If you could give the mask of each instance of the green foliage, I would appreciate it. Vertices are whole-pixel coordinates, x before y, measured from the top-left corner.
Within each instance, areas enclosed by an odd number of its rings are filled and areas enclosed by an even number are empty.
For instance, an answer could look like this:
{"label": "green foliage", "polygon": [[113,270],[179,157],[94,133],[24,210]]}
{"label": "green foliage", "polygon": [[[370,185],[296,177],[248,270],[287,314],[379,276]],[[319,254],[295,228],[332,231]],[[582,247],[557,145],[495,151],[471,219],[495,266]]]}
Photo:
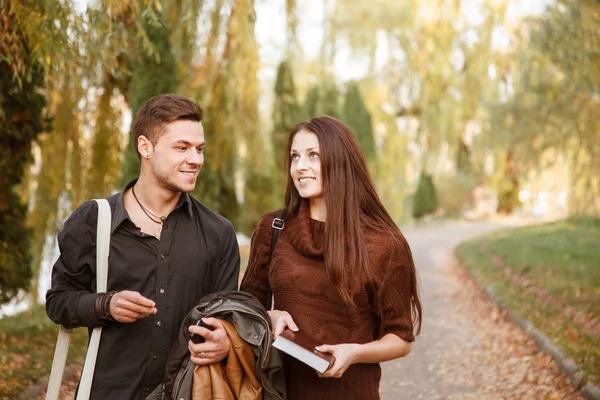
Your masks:
{"label": "green foliage", "polygon": [[[29,288],[32,274],[29,235],[29,231],[26,227],[26,205],[22,203],[18,192],[19,186],[23,181],[25,171],[32,159],[31,150],[32,143],[49,125],[44,115],[45,99],[41,93],[44,87],[44,70],[41,64],[33,59],[25,34],[8,10],[6,3],[0,11],[0,19],[3,25],[0,46],[15,52],[12,61],[3,57],[0,61],[0,172],[0,251],[0,303],[7,302],[21,290]],[[24,68],[17,68],[14,63],[22,65]]]}
{"label": "green foliage", "polygon": [[357,82],[353,81],[347,85],[344,101],[342,115],[344,121],[356,136],[371,170],[375,167],[377,159],[377,151],[373,131],[371,116],[364,103],[364,101]]}
{"label": "green foliage", "polygon": [[259,221],[261,216],[270,211],[283,206],[283,202],[276,198],[273,194],[276,188],[273,176],[259,164],[252,164],[248,163],[246,168],[244,197],[243,210],[240,217],[239,224],[239,230],[249,236],[253,231]]}
{"label": "green foliage", "polygon": [[496,188],[498,201],[497,212],[505,214],[510,214],[517,208],[520,206],[519,194],[520,184],[515,172],[513,158],[512,154],[509,151],[506,156],[503,166],[497,179],[496,180]]}
{"label": "green foliage", "polygon": [[274,194],[280,205],[283,206],[283,199],[286,182],[286,176],[284,164],[285,156],[285,149],[287,142],[287,138],[297,123],[303,120],[305,116],[304,111],[298,101],[296,91],[292,69],[289,62],[283,60],[279,66],[277,72],[277,76],[274,90],[275,94],[273,109],[273,127],[272,138],[273,158],[274,162],[272,167],[274,179],[273,178],[274,188],[269,191]]}
{"label": "green foliage", "polygon": [[[600,241],[600,231],[597,217],[578,217],[550,223],[502,231],[481,237],[462,244],[457,249],[457,255],[463,264],[470,269],[482,287],[492,287],[507,306],[529,320],[581,366],[588,380],[596,384],[600,383],[600,340],[581,321],[597,321],[600,316],[600,304],[597,300],[600,295],[600,254],[597,250],[597,245]],[[575,318],[573,311],[577,311],[584,318]],[[540,296],[544,291],[549,297]],[[515,273],[522,277],[515,279]]]}
{"label": "green foliage", "polygon": [[433,213],[438,209],[438,202],[436,190],[433,181],[432,176],[423,171],[422,170],[416,192],[414,197],[412,214],[414,218],[420,218]]}
{"label": "green foliage", "polygon": [[[37,302],[37,291],[41,265],[48,236],[53,238],[62,225],[62,221],[59,217],[60,200],[69,199],[73,207],[79,205],[81,200],[76,196],[81,190],[80,174],[82,169],[80,160],[72,160],[77,157],[80,134],[77,102],[82,91],[79,80],[74,82],[70,78],[56,87],[57,79],[48,86],[48,111],[54,115],[52,131],[42,134],[38,139],[40,154],[40,167],[36,176],[37,186],[35,190],[33,206],[28,216],[28,224],[31,229],[31,239],[33,260],[32,265],[33,275],[31,295],[33,303]],[[67,187],[71,187],[71,196],[65,196],[68,192]]]}
{"label": "green foliage", "polygon": [[[131,64],[131,81],[128,89],[130,96],[133,117],[132,124],[139,109],[147,100],[154,96],[164,93],[173,93],[177,90],[178,78],[175,58],[173,54],[169,40],[170,30],[161,19],[153,20],[146,18],[144,22],[144,27],[153,49],[151,53],[144,49],[145,41],[138,42],[139,52]],[[137,151],[137,144],[131,140],[125,151],[122,167],[121,177],[119,187],[123,187],[130,181],[139,175],[140,163]]]}
{"label": "green foliage", "polygon": [[512,176],[504,175],[497,181],[497,197],[498,199],[497,212],[504,214],[510,214],[517,208],[520,206],[519,193],[519,183],[516,177]]}
{"label": "green foliage", "polygon": [[[247,153],[244,168],[243,210],[238,221],[239,229],[246,234],[250,235],[264,213],[270,211],[279,205],[283,205],[283,198],[280,194],[285,182],[276,180],[284,178],[284,174],[276,174],[281,170],[280,163],[274,162],[268,144],[269,137],[259,129],[260,123],[258,108],[259,96],[259,84],[257,79],[259,66],[258,47],[254,35],[255,26],[254,19],[253,1],[250,1],[246,11],[249,15],[251,23],[246,25],[246,67],[243,86],[244,90],[241,94],[242,99],[242,112],[246,117],[246,121],[242,126],[243,137],[246,143]],[[274,153],[278,156],[282,156],[285,148],[285,138],[295,122],[293,119],[300,118],[301,108],[296,99],[295,87],[291,69],[288,63],[283,62],[278,69],[278,75],[275,87],[275,101],[273,113],[274,128],[271,137],[274,149]],[[287,7],[294,7],[289,2]]]}
{"label": "green foliage", "polygon": [[119,111],[111,106],[114,90],[111,81],[105,81],[102,93],[99,97],[97,104],[95,126],[95,130],[91,147],[91,161],[86,178],[86,194],[91,198],[100,198],[107,197],[113,189],[119,174],[120,161],[121,157],[120,150],[120,141],[121,133],[119,126],[121,119],[121,115]]}
{"label": "green foliage", "polygon": [[[216,203],[219,207],[214,210],[219,212],[237,226],[240,210],[236,188],[237,173],[240,163],[240,156],[238,148],[244,141],[248,149],[255,138],[259,121],[258,114],[258,85],[257,81],[258,61],[258,51],[254,30],[256,16],[254,10],[253,0],[239,0],[232,8],[228,23],[227,38],[212,90],[205,126],[205,133],[207,140],[206,164],[215,172],[217,185],[212,185],[212,182],[200,179],[197,189],[205,194],[217,192],[215,200],[207,199],[206,204]],[[265,162],[255,151],[259,163]]]}
{"label": "green foliage", "polygon": [[307,93],[305,103],[307,113],[309,118],[326,115],[341,119],[340,100],[340,94],[334,79],[328,76],[321,81],[310,88]]}
{"label": "green foliage", "polygon": [[494,138],[498,147],[509,147],[513,149],[521,171],[535,166],[543,166],[549,163],[548,154],[557,154],[569,161],[570,173],[568,208],[569,213],[600,213],[600,179],[596,171],[600,170],[600,141],[598,137],[600,126],[600,42],[600,16],[590,1],[560,0],[551,3],[544,14],[537,18],[529,18],[517,38],[517,45],[507,56],[515,60],[505,66],[504,75],[511,84],[505,88],[505,101],[490,107]]}
{"label": "green foliage", "polygon": [[455,176],[441,176],[436,187],[439,201],[439,208],[444,217],[461,217],[464,211],[465,211],[472,205],[473,195],[473,190],[475,186],[475,182],[470,178],[464,175],[459,175]]}
{"label": "green foliage", "polygon": [[411,204],[407,207],[402,199],[406,199],[409,190],[406,175],[406,170],[407,166],[406,157],[407,152],[406,145],[406,137],[398,132],[395,124],[390,123],[382,147],[381,157],[379,161],[377,170],[388,173],[379,173],[376,181],[378,194],[387,210],[396,222],[406,219],[411,215],[412,209]]}

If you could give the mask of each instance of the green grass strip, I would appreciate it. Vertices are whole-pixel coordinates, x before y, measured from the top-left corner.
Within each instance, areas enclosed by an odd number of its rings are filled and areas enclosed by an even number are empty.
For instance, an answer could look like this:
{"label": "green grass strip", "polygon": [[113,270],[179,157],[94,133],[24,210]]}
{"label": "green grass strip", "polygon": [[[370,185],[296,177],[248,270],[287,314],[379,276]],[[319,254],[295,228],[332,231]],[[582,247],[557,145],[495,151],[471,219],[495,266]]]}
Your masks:
{"label": "green grass strip", "polygon": [[551,223],[496,232],[464,243],[457,248],[457,256],[482,285],[492,287],[503,303],[531,322],[577,363],[587,375],[588,380],[596,384],[600,383],[600,339],[588,328],[583,328],[560,308],[541,299],[525,288],[511,280],[504,270],[493,261],[493,255],[501,258],[505,266],[517,272],[536,286],[545,290],[561,304],[578,310],[591,320],[597,322],[600,316],[600,219],[592,217],[579,217]]}

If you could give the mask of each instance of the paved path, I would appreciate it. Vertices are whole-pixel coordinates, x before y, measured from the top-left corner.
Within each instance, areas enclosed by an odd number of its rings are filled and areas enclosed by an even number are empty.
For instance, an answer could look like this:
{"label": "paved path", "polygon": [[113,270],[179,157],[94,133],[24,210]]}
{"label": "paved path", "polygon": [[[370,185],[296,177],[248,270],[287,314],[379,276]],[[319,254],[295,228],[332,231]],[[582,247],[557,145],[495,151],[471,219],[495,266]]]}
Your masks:
{"label": "paved path", "polygon": [[466,239],[498,229],[523,224],[517,220],[499,220],[488,222],[458,222],[435,226],[403,229],[404,233],[411,247],[421,280],[421,295],[424,311],[422,334],[418,336],[411,353],[406,358],[384,363],[381,390],[382,400],[419,399],[547,399],[580,398],[550,358],[539,353],[535,345],[492,304],[486,299],[453,258],[453,247]]}

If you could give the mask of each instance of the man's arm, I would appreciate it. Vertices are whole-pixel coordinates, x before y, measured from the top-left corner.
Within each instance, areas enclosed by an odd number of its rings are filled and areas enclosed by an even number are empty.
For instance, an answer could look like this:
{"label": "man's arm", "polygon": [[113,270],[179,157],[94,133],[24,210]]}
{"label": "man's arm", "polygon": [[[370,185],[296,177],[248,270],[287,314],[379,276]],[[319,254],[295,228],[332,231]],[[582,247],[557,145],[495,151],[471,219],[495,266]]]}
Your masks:
{"label": "man's arm", "polygon": [[51,320],[68,328],[85,326],[92,327],[103,324],[106,320],[96,313],[96,300],[99,295],[95,293],[95,286],[96,240],[97,206],[95,201],[85,203],[73,212],[58,235],[58,242],[60,255],[53,267],[51,287],[46,294],[46,313]]}
{"label": "man's arm", "polygon": [[215,281],[212,289],[212,293],[221,291],[234,290],[238,290],[238,285],[240,266],[240,256],[238,243],[234,228],[228,220],[226,227],[223,230],[221,237],[220,244],[221,248],[218,251],[220,255],[219,266],[218,270],[215,276]]}

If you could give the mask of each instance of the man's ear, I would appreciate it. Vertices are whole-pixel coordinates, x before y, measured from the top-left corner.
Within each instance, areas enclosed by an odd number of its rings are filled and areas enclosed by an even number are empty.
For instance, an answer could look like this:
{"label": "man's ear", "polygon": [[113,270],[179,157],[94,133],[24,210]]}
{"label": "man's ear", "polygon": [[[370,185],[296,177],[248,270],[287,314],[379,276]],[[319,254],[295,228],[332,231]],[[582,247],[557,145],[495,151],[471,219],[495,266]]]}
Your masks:
{"label": "man's ear", "polygon": [[149,139],[145,136],[141,134],[138,138],[137,143],[137,149],[141,156],[141,158],[150,158],[153,153],[153,146]]}

